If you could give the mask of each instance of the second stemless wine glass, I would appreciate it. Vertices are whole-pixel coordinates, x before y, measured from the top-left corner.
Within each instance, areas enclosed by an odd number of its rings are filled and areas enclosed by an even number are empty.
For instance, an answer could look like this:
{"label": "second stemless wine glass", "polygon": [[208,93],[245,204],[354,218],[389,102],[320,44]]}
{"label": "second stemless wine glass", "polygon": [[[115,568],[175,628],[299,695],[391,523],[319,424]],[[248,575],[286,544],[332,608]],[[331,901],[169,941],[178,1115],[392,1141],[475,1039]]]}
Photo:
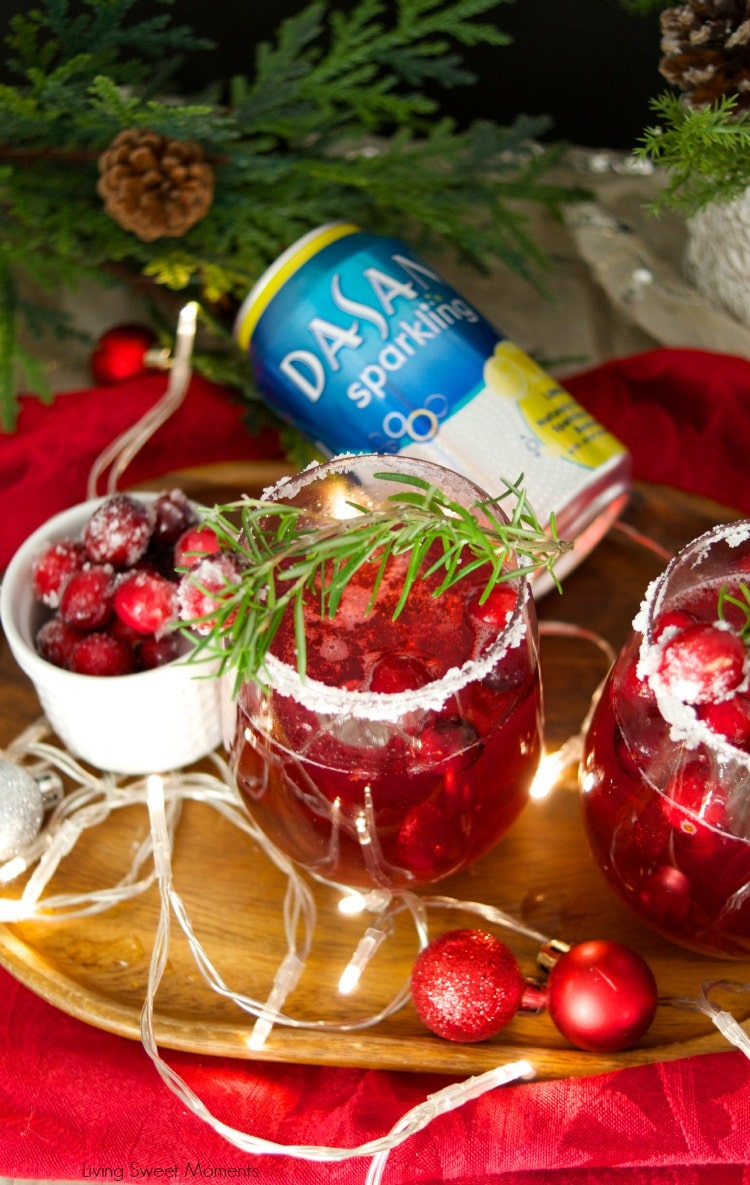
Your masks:
{"label": "second stemless wine glass", "polygon": [[[313,601],[306,602],[307,667],[304,679],[297,672],[293,625],[282,625],[266,662],[267,684],[247,680],[239,689],[231,761],[242,794],[253,818],[278,848],[320,878],[345,885],[396,891],[434,882],[476,861],[504,835],[524,806],[541,751],[542,719],[535,611],[526,578],[520,575],[496,586],[486,602],[479,604],[488,576],[480,570],[434,598],[437,581],[417,580],[401,613],[393,620],[409,555],[391,560],[370,610],[375,565],[366,565],[348,585],[335,618],[321,618]],[[462,506],[473,507],[488,497],[470,482],[441,467],[419,461],[367,455],[333,460],[282,483],[268,495],[277,502],[324,509],[341,517],[355,514],[350,502],[380,507],[394,491],[394,483],[377,477],[378,471],[391,470],[425,479]]]}
{"label": "second stemless wine glass", "polygon": [[670,940],[708,955],[747,958],[750,951],[750,672],[746,639],[750,622],[750,521],[719,526],[690,543],[649,587],[629,639],[606,680],[588,728],[581,771],[583,815],[592,854],[616,893],[641,919]]}

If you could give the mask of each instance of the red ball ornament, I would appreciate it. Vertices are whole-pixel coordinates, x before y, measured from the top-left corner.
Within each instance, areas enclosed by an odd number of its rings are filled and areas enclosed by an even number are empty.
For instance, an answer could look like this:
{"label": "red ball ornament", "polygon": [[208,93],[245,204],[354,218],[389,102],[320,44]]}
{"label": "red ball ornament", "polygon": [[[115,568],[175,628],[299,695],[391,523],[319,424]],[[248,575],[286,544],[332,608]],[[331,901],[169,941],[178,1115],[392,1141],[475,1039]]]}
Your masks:
{"label": "red ball ornament", "polygon": [[104,385],[114,384],[145,374],[150,367],[146,355],[155,345],[156,335],[151,329],[137,324],[122,324],[109,329],[101,335],[93,352],[90,362],[92,376],[97,383]]}
{"label": "red ball ornament", "polygon": [[657,987],[651,970],[640,955],[616,941],[591,940],[574,945],[553,964],[547,984],[547,1006],[550,1017],[559,1030],[574,1047],[593,1052],[615,1052],[631,1047],[646,1033],[654,1017],[658,1001]]}
{"label": "red ball ornament", "polygon": [[456,1042],[473,1043],[487,1039],[507,1025],[519,1009],[526,984],[516,960],[510,949],[489,933],[472,929],[449,931],[435,939],[418,955],[412,974],[411,988],[414,1005],[423,1023],[437,1035]]}

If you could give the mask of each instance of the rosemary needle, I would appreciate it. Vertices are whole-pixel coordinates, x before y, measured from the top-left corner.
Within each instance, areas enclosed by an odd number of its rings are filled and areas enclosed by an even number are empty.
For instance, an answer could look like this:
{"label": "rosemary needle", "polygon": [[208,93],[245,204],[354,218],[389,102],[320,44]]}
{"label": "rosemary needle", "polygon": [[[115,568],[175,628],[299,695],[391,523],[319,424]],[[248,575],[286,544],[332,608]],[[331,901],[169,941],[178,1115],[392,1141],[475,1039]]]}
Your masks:
{"label": "rosemary needle", "polygon": [[[239,578],[224,585],[209,616],[184,623],[185,628],[204,626],[194,653],[211,652],[218,659],[220,672],[236,668],[238,683],[259,676],[278,629],[288,610],[293,613],[298,669],[304,677],[306,662],[304,597],[313,591],[319,599],[321,615],[333,619],[347,585],[364,564],[377,563],[369,606],[373,607],[390,558],[409,555],[394,618],[402,611],[417,579],[441,577],[433,595],[437,596],[484,565],[489,575],[480,599],[485,601],[496,584],[541,570],[549,571],[559,588],[553,565],[572,545],[558,538],[554,517],[544,530],[532,509],[520,482],[505,482],[505,492],[466,508],[424,479],[395,472],[380,472],[373,476],[402,487],[376,509],[349,502],[352,515],[342,519],[321,511],[247,497],[213,509],[206,521],[218,537],[222,550],[230,553],[238,566]],[[438,558],[425,563],[435,544],[440,544]],[[515,499],[511,510],[500,507],[509,497]]]}

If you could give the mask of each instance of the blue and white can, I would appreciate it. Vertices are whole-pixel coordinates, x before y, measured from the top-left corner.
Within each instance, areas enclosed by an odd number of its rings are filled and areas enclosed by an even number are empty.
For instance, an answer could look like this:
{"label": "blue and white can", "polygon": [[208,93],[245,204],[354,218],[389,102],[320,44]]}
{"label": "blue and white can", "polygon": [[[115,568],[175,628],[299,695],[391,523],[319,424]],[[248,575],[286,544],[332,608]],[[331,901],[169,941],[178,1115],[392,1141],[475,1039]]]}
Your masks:
{"label": "blue and white can", "polygon": [[[325,455],[363,451],[423,458],[464,474],[493,496],[504,491],[503,479],[514,481],[522,474],[527,495],[542,522],[555,513],[559,535],[577,543],[557,571],[564,575],[598,542],[626,502],[632,477],[629,452],[532,359],[499,332],[444,278],[399,241],[367,232],[341,221],[314,230],[290,247],[261,277],[242,304],[235,323],[235,337],[249,355],[256,381],[272,407],[309,437]],[[546,575],[534,591],[546,591]]]}

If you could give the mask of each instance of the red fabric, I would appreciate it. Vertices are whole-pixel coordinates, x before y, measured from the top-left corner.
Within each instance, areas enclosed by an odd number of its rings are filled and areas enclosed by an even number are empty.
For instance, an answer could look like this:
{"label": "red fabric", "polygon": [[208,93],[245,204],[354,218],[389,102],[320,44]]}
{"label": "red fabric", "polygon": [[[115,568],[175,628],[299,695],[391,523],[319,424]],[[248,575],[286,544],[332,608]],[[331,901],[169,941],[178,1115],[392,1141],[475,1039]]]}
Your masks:
{"label": "red fabric", "polygon": [[657,350],[610,362],[564,381],[564,386],[629,448],[633,455],[635,477],[703,495],[750,514],[750,483],[747,479],[750,456],[750,363],[747,359],[695,350]]}
{"label": "red fabric", "polygon": [[[473,1185],[731,1185],[750,1185],[750,1061],[728,1046],[724,1053],[619,1071],[590,1079],[507,1086],[435,1121],[392,1153],[385,1170],[384,1185]],[[164,1086],[140,1045],[98,1030],[58,1012],[0,970],[0,1174],[11,1177],[141,1182],[156,1177],[177,1183],[233,1178],[298,1185],[364,1183],[368,1163],[358,1158],[324,1164],[281,1156],[250,1156],[240,1152],[192,1115]],[[693,490],[750,512],[750,487],[745,479],[750,443],[750,362],[693,351],[658,351],[613,362],[566,381],[566,386],[632,449],[636,477]],[[169,1054],[168,1059],[220,1120],[276,1143],[353,1147],[381,1135],[407,1111],[446,1081],[423,1075],[297,1066]],[[82,499],[89,466],[100,450],[159,396],[161,379],[155,378],[108,389],[61,396],[50,409],[27,401],[16,436],[0,438],[0,488],[5,512],[0,520],[2,564],[27,533],[52,512]],[[241,425],[241,410],[224,391],[195,379],[183,407],[141,454],[127,476],[134,481],[185,465],[264,455],[277,448],[273,437],[256,440]]]}
{"label": "red fabric", "polygon": [[[23,397],[17,431],[0,437],[0,501],[5,511],[0,529],[0,570],[5,568],[14,551],[34,529],[56,513],[85,499],[89,472],[101,452],[156,404],[166,389],[167,378],[161,373],[107,387],[59,395],[51,406],[42,405],[36,398]],[[179,468],[226,460],[279,457],[280,453],[275,434],[268,430],[255,437],[244,424],[245,406],[224,389],[194,375],[183,403],[164,426],[145,444],[123,476],[122,485],[134,484]]]}

